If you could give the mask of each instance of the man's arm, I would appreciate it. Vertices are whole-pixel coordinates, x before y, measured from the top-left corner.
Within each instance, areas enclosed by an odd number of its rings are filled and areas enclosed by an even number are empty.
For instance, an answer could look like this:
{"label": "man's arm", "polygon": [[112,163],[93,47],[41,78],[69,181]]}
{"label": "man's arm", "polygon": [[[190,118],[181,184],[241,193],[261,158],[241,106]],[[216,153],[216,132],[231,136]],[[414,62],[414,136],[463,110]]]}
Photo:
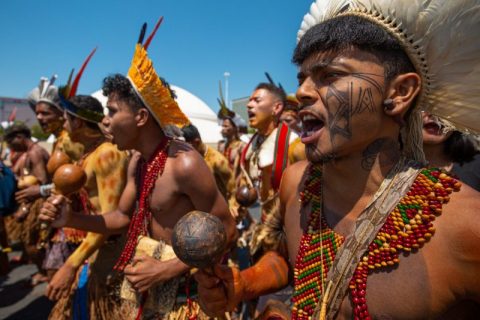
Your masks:
{"label": "man's arm", "polygon": [[136,198],[135,171],[139,155],[135,154],[130,161],[127,176],[127,183],[121,195],[117,209],[102,215],[87,215],[80,213],[76,213],[72,212],[67,204],[68,200],[63,196],[59,195],[51,196],[44,204],[41,210],[40,220],[51,223],[53,227],[63,227],[65,226],[102,234],[114,234],[122,232],[130,223],[130,217],[134,209]]}
{"label": "man's arm", "polygon": [[32,171],[31,173],[39,180],[40,184],[44,184],[48,182],[48,174],[46,168],[46,164],[45,159],[42,154],[41,151],[40,147],[36,146],[38,148],[33,148],[33,150],[29,151],[29,152],[28,156],[32,167]]}
{"label": "man's arm", "polygon": [[[90,159],[89,163],[100,164],[94,167],[94,171],[98,193],[99,203],[99,210],[98,214],[103,214],[113,211],[117,208],[119,200],[126,183],[127,159],[126,155],[120,152],[115,148],[113,157],[109,149],[100,151],[96,156]],[[74,279],[76,271],[91,254],[101,247],[108,235],[89,232],[78,248],[70,255],[64,264],[52,279],[47,287],[46,296],[52,300],[57,300],[62,295],[67,293]]]}
{"label": "man's arm", "polygon": [[227,242],[229,246],[234,239],[236,230],[234,221],[229,211],[226,201],[218,190],[213,176],[211,172],[202,157],[195,150],[191,149],[179,153],[177,166],[174,170],[177,183],[183,193],[188,196],[193,205],[196,210],[207,212],[216,216],[223,222],[227,236]]}

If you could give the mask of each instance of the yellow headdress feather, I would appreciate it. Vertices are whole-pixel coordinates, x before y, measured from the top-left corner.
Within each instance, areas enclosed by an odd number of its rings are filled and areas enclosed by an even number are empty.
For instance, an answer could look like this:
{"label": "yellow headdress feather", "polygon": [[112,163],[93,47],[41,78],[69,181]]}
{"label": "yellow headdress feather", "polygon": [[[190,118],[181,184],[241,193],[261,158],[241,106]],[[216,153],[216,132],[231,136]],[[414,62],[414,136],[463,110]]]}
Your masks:
{"label": "yellow headdress feather", "polygon": [[150,111],[159,125],[163,128],[167,126],[174,125],[180,128],[190,123],[186,115],[182,112],[174,98],[171,91],[166,83],[161,80],[154,68],[151,60],[148,56],[146,49],[163,18],[163,16],[158,22],[156,27],[144,45],[142,45],[143,37],[141,37],[140,42],[136,44],[135,51],[127,77],[145,105]]}

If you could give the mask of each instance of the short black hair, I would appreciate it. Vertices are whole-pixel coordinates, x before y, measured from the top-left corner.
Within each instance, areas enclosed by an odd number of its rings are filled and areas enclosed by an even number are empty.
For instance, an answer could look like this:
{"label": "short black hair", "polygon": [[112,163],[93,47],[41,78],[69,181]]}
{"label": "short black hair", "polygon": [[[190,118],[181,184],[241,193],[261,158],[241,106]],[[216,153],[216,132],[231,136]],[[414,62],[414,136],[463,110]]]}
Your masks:
{"label": "short black hair", "polygon": [[475,155],[479,153],[479,151],[476,146],[476,144],[473,137],[462,133],[458,131],[454,131],[443,144],[444,148],[444,153],[454,162],[461,164],[461,165],[466,162],[472,161]]}
{"label": "short black hair", "polygon": [[4,132],[4,138],[7,142],[14,138],[15,134],[23,134],[26,138],[31,138],[31,131],[25,124],[21,123],[16,123],[6,128]]}
{"label": "short black hair", "polygon": [[[103,108],[101,104],[98,99],[89,95],[77,95],[67,100],[77,108],[81,110],[84,109],[82,110],[94,111],[92,112],[103,114]],[[99,130],[99,128],[97,124],[89,121],[85,121],[88,127]]]}
{"label": "short black hair", "polygon": [[372,54],[384,65],[385,71],[385,77],[387,82],[393,79],[397,75],[409,72],[416,72],[414,67],[401,45],[395,38],[384,29],[378,25],[361,17],[355,16],[346,15],[333,18],[314,26],[308,30],[300,40],[295,49],[292,60],[296,65],[300,65],[309,57],[313,54],[321,52],[333,52],[338,53],[347,52],[353,48],[357,48]]}
{"label": "short black hair", "polygon": [[255,90],[264,89],[268,91],[281,101],[285,106],[287,98],[285,91],[281,88],[271,83],[267,83],[261,82],[263,83],[259,83],[256,87]]}
{"label": "short black hair", "polygon": [[[141,108],[147,108],[143,102],[130,82],[124,75],[119,74],[115,74],[104,78],[102,87],[103,95],[107,97],[111,94],[115,94],[119,100],[123,101],[129,105],[133,110],[137,110]],[[176,99],[177,97],[174,90],[172,90],[168,82],[163,78],[159,77],[163,85],[168,89],[172,99]]]}
{"label": "short black hair", "polygon": [[201,139],[201,137],[197,127],[192,124],[191,124],[184,126],[182,129],[183,136],[186,142],[190,142],[196,139],[196,138]]}
{"label": "short black hair", "polygon": [[138,95],[130,82],[124,75],[119,74],[115,74],[104,78],[102,87],[103,95],[107,97],[112,94],[115,94],[118,99],[124,102],[130,106],[133,110],[137,110],[141,108],[146,108],[146,107]]}

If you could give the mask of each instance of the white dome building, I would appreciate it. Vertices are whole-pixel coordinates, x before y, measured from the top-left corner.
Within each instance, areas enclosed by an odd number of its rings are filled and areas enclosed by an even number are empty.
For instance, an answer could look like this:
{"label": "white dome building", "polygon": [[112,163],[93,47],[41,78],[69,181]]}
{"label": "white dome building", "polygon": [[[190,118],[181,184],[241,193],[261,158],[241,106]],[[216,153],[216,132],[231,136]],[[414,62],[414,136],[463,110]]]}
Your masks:
{"label": "white dome building", "polygon": [[[216,114],[213,111],[205,102],[193,94],[184,89],[174,85],[170,85],[177,95],[176,101],[181,109],[191,121],[198,129],[202,138],[203,142],[216,147],[217,142],[222,139],[221,132],[220,134],[221,128],[218,123]],[[107,98],[103,95],[101,89],[91,94],[101,102],[104,107],[106,106]]]}

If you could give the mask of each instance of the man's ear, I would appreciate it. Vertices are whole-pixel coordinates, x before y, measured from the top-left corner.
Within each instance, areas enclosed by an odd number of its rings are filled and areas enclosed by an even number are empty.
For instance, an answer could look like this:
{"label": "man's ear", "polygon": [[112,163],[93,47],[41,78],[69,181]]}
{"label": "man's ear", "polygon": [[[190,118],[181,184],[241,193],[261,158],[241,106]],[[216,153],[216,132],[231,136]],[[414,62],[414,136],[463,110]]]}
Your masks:
{"label": "man's ear", "polygon": [[149,111],[145,108],[140,108],[137,112],[135,116],[135,119],[137,123],[137,126],[144,126],[147,122],[148,118],[149,120],[150,115]]}
{"label": "man's ear", "polygon": [[71,118],[72,130],[76,130],[81,129],[86,125],[84,120],[81,119],[76,117],[73,117]]}
{"label": "man's ear", "polygon": [[421,88],[421,78],[417,73],[411,72],[396,76],[395,78],[391,80],[388,86],[385,101],[389,101],[389,106],[384,109],[387,115],[395,117],[403,117],[415,100],[419,93]]}
{"label": "man's ear", "polygon": [[276,117],[279,117],[283,110],[284,106],[284,104],[280,101],[276,101],[274,105],[273,112]]}

